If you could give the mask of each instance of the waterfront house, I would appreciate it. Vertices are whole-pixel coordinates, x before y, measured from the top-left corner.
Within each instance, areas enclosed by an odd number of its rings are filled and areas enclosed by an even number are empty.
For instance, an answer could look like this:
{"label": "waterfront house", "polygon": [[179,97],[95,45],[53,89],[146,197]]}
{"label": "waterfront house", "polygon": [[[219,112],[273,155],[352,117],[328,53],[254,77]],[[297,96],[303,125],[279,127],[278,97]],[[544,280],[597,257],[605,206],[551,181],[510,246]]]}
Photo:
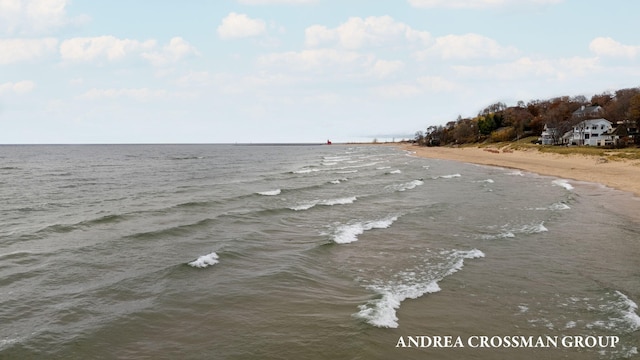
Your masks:
{"label": "waterfront house", "polygon": [[600,118],[596,119],[591,119],[582,121],[574,126],[569,143],[573,145],[604,146],[612,144],[613,140],[612,133],[612,123],[604,118]]}

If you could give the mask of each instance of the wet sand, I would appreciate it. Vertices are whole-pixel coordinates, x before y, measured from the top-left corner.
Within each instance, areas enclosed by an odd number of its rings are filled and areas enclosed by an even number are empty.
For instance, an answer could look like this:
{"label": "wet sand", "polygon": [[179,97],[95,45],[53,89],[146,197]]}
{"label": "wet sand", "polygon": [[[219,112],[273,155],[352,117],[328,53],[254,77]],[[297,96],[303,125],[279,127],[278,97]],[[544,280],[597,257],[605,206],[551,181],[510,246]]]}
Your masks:
{"label": "wet sand", "polygon": [[423,147],[407,144],[400,144],[400,148],[413,152],[416,156],[449,160],[494,166],[513,168],[535,173],[563,178],[602,184],[612,188],[633,193],[640,197],[640,161],[634,160],[611,161],[600,157],[579,154],[573,155],[564,155],[540,152],[534,149],[526,150],[503,150],[473,147],[456,148],[446,147]]}

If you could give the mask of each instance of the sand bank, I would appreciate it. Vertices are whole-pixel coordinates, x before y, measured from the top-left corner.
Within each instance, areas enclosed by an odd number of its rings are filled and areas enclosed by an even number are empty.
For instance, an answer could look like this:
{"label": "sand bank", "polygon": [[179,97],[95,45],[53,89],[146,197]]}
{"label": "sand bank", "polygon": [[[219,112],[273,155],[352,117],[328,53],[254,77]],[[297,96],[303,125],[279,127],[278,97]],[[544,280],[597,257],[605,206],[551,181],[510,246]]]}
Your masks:
{"label": "sand bank", "polygon": [[609,161],[601,157],[581,155],[564,155],[540,152],[535,149],[509,151],[505,152],[494,149],[471,147],[458,148],[442,147],[421,147],[413,145],[403,144],[401,148],[413,152],[420,157],[450,160],[494,166],[513,168],[535,173],[569,179],[603,184],[613,188],[634,193],[636,196],[640,196],[640,161],[633,160]]}

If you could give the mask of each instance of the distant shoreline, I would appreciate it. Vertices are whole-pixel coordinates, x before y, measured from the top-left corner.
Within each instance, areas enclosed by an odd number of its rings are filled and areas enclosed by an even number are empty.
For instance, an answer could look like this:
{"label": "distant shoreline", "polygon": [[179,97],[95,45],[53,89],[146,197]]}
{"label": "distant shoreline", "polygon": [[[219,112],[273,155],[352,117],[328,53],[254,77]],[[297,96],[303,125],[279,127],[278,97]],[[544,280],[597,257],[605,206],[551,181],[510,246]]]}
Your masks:
{"label": "distant shoreline", "polygon": [[424,147],[408,144],[388,144],[414,153],[420,157],[457,161],[485,165],[512,168],[540,174],[575,180],[602,184],[609,187],[633,193],[636,197],[640,195],[640,160],[630,160],[608,161],[599,157],[579,154],[571,155],[563,155],[551,153],[543,153],[534,149],[520,150],[509,150],[505,152],[499,150],[474,147],[453,148],[449,147]]}

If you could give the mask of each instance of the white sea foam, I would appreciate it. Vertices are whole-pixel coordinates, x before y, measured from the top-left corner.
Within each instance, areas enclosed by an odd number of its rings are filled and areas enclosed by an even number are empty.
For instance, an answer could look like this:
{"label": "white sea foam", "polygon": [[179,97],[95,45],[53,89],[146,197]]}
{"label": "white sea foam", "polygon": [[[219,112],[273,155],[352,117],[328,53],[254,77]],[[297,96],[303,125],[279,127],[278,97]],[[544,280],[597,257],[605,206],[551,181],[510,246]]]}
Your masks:
{"label": "white sea foam", "polygon": [[294,171],[291,173],[298,174],[306,174],[314,172],[317,172],[321,170],[313,168],[312,169],[306,168],[304,169],[302,169]]}
{"label": "white sea foam", "polygon": [[356,173],[359,171],[357,170],[343,170],[341,171],[336,171],[336,174],[345,174]]}
{"label": "white sea foam", "polygon": [[427,294],[437,292],[441,290],[438,282],[450,275],[462,269],[465,259],[473,259],[486,256],[483,252],[477,249],[468,251],[448,250],[440,253],[445,258],[442,266],[444,271],[437,275],[427,275],[428,271],[416,269],[418,271],[402,271],[394,276],[392,281],[377,281],[365,287],[379,294],[379,298],[373,299],[358,307],[360,311],[353,315],[376,327],[393,328],[398,328],[398,319],[396,313],[402,302],[407,299],[415,299]]}
{"label": "white sea foam", "polygon": [[[511,238],[515,238],[517,234],[534,234],[549,231],[544,225],[544,221],[540,223],[527,224],[519,226],[516,226],[505,225],[500,228],[501,232],[497,234],[489,234],[481,235],[480,238],[486,240],[502,239]],[[489,228],[495,228],[494,226]]]}
{"label": "white sea foam", "polygon": [[19,342],[21,340],[17,338],[8,338],[0,340],[0,350],[2,350],[4,348]]}
{"label": "white sea foam", "polygon": [[366,304],[359,306],[360,311],[353,316],[366,320],[370,324],[377,327],[392,328],[397,328],[398,326],[396,311],[400,306],[402,301],[409,299],[415,299],[429,293],[434,293],[441,290],[437,282],[433,281],[426,284],[400,285],[394,287],[390,286],[370,286],[369,289],[383,296],[378,299],[370,301]]}
{"label": "white sea foam", "polygon": [[339,198],[335,199],[319,200],[308,201],[297,205],[290,208],[291,210],[300,211],[307,210],[317,205],[329,206],[350,204],[356,201],[357,199],[354,195],[353,197]]}
{"label": "white sea foam", "polygon": [[488,179],[484,180],[477,181],[475,182],[484,183],[494,183],[494,180],[492,179]]}
{"label": "white sea foam", "polygon": [[381,167],[377,167],[376,170],[382,170],[389,169],[392,167],[388,166],[383,166]]}
{"label": "white sea foam", "polygon": [[339,179],[337,179],[329,181],[332,184],[339,184],[343,182],[345,182],[349,179],[343,178]]}
{"label": "white sea foam", "polygon": [[621,311],[623,318],[629,325],[632,331],[640,330],[640,316],[636,313],[638,310],[638,305],[624,294],[619,291],[614,291],[620,298],[620,305]]}
{"label": "white sea foam", "polygon": [[323,162],[322,165],[325,166],[333,166],[339,164],[336,162]]}
{"label": "white sea foam", "polygon": [[388,174],[401,174],[402,172],[401,170],[398,169],[388,172]]}
{"label": "white sea foam", "polygon": [[[591,304],[587,304],[589,309],[596,309],[602,312],[602,316],[607,319],[594,321],[586,325],[587,329],[599,328],[611,331],[634,332],[640,329],[640,316],[636,313],[638,310],[638,305],[621,292],[617,290],[611,293],[608,293],[603,297],[597,300],[602,301],[606,301],[595,306]],[[591,299],[581,299],[586,302]]]}
{"label": "white sea foam", "polygon": [[524,176],[524,174],[520,171],[516,171],[518,170],[514,171],[513,171],[506,174],[506,175],[517,176]]}
{"label": "white sea foam", "polygon": [[352,196],[354,197],[338,198],[336,199],[322,200],[317,203],[320,205],[331,206],[335,205],[339,205],[350,204],[356,201],[358,197]]}
{"label": "white sea foam", "polygon": [[457,174],[446,175],[433,177],[434,181],[436,179],[442,178],[440,179],[449,179],[461,177],[461,174],[457,173]]}
{"label": "white sea foam", "polygon": [[567,210],[572,209],[567,204],[561,203],[554,203],[548,208],[551,210],[557,211],[562,210]]}
{"label": "white sea foam", "polygon": [[307,202],[303,203],[290,207],[291,210],[298,211],[303,211],[312,208],[317,205],[317,202],[310,201],[312,202]]}
{"label": "white sea foam", "polygon": [[567,190],[571,190],[575,188],[566,180],[564,179],[559,179],[552,181],[552,183],[557,186],[563,187]]}
{"label": "white sea foam", "polygon": [[258,192],[259,195],[268,196],[275,196],[280,194],[281,193],[281,189],[274,189],[276,190],[271,190],[262,192]]}
{"label": "white sea foam", "polygon": [[219,259],[218,255],[214,252],[212,252],[212,253],[198,257],[197,259],[193,261],[188,263],[188,265],[193,266],[191,267],[203,268],[217,264]]}
{"label": "white sea foam", "polygon": [[398,218],[397,216],[392,216],[379,220],[357,222],[338,226],[333,237],[333,241],[338,244],[345,244],[354,242],[358,240],[358,236],[369,230],[376,229],[382,229],[390,227]]}
{"label": "white sea foam", "polygon": [[413,180],[413,181],[405,183],[399,184],[389,185],[385,187],[387,190],[396,191],[404,191],[413,189],[418,186],[422,185],[425,183],[421,180]]}

